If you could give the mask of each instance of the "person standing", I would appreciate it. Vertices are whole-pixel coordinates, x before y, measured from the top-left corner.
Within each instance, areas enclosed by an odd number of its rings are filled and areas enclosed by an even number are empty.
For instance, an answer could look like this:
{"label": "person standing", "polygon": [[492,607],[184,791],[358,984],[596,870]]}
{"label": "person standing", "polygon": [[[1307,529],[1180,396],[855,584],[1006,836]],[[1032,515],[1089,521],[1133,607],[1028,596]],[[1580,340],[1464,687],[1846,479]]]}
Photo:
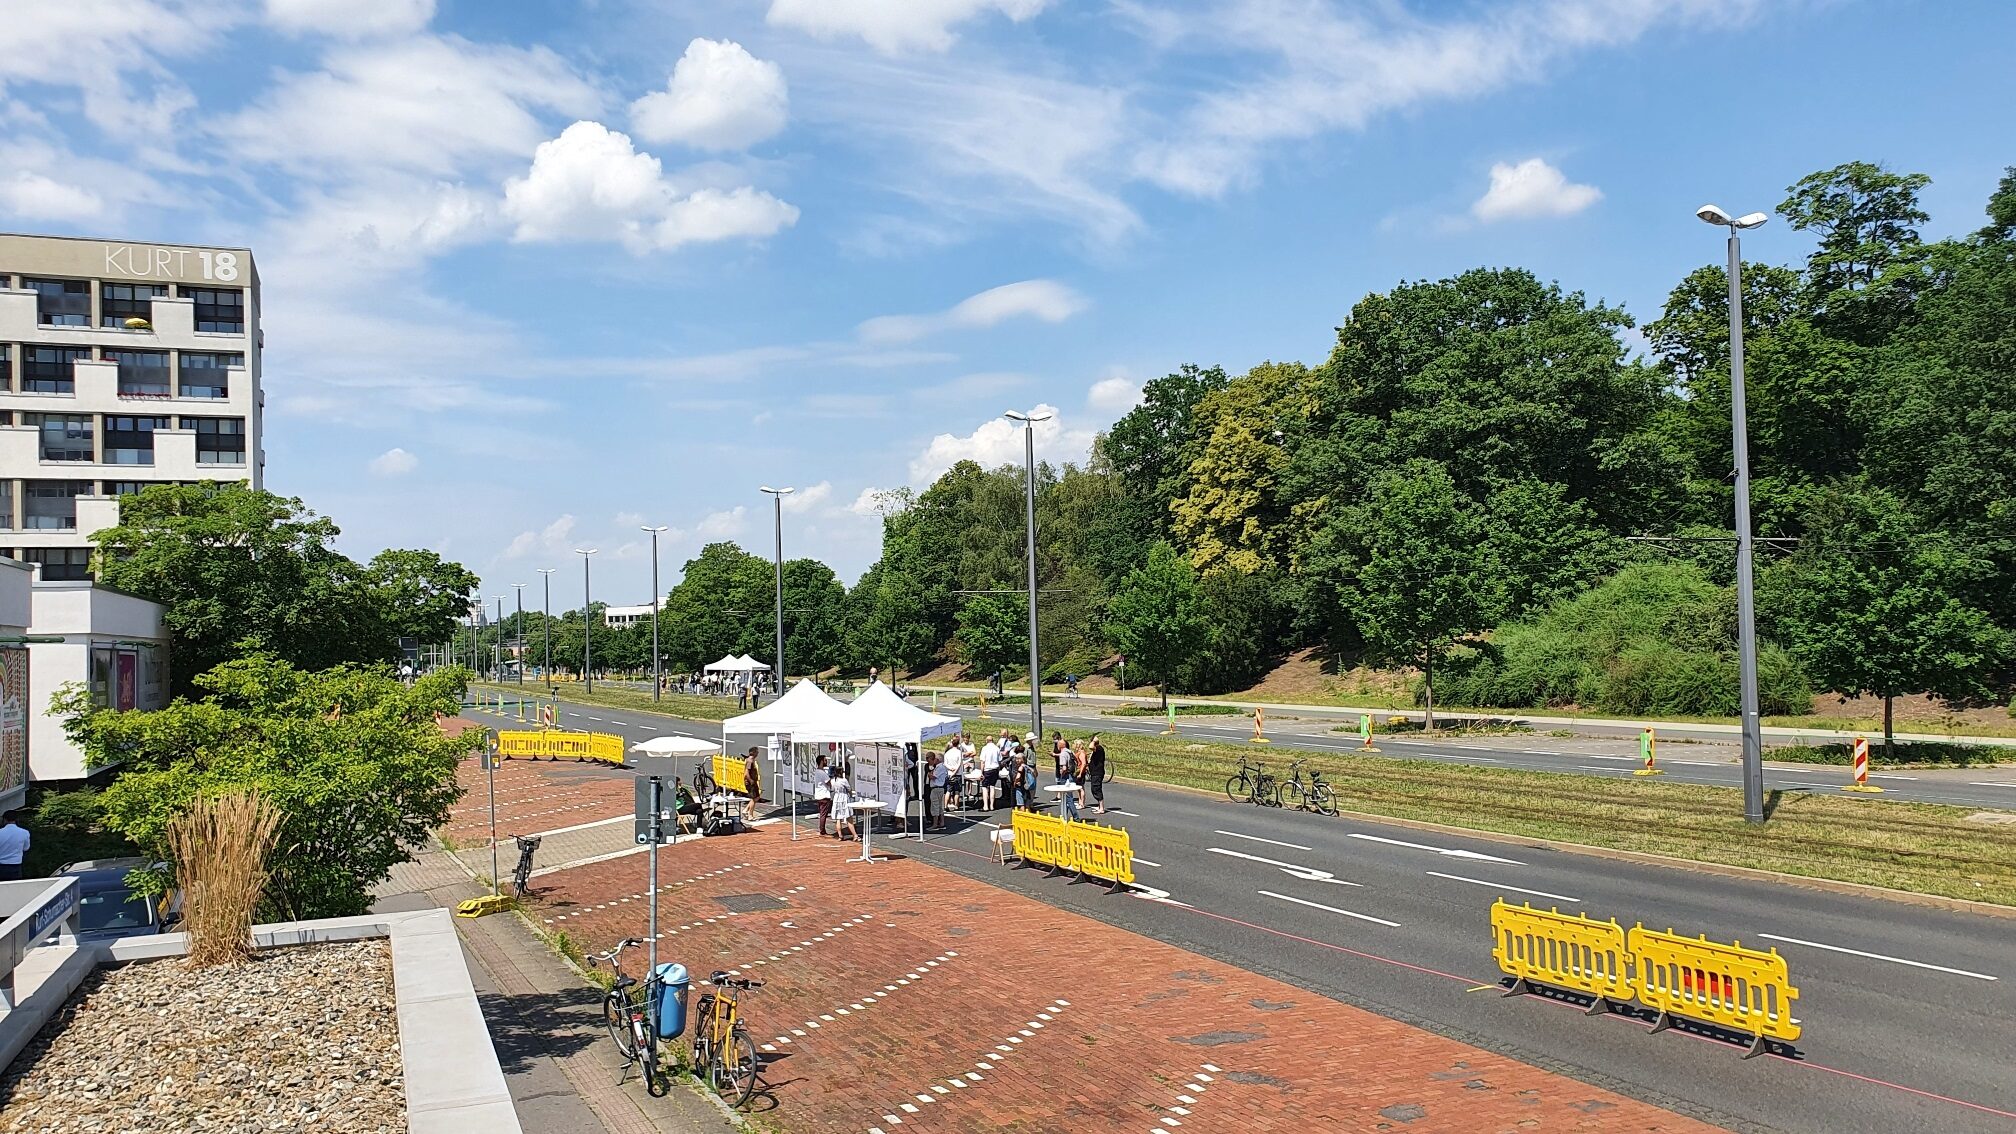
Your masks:
{"label": "person standing", "polygon": [[843,765],[835,765],[831,770],[830,787],[832,810],[831,815],[835,825],[835,837],[859,840],[859,834],[854,821],[852,788]]}
{"label": "person standing", "polygon": [[995,739],[989,739],[979,750],[978,760],[982,777],[981,786],[984,809],[991,812],[997,808],[1002,768],[1000,747]]}
{"label": "person standing", "polygon": [[0,881],[14,881],[23,878],[23,863],[31,843],[30,835],[26,828],[19,824],[19,812],[9,812],[0,819]]}
{"label": "person standing", "polygon": [[[1053,763],[1056,782],[1061,784],[1070,779],[1072,753],[1060,730],[1053,730],[1051,738]],[[1036,739],[1032,733],[1031,742]]]}
{"label": "person standing", "polygon": [[1107,754],[1099,733],[1094,733],[1091,738],[1085,776],[1090,793],[1095,805],[1097,814],[1105,815],[1106,811],[1103,789],[1107,767]]}
{"label": "person standing", "polygon": [[822,754],[817,757],[813,776],[815,805],[818,819],[818,834],[824,838],[828,833],[828,823],[832,807],[832,796],[827,756]]}
{"label": "person standing", "polygon": [[948,768],[939,754],[934,753],[929,756],[926,770],[925,807],[926,826],[932,830],[945,830],[946,793],[950,782]]}

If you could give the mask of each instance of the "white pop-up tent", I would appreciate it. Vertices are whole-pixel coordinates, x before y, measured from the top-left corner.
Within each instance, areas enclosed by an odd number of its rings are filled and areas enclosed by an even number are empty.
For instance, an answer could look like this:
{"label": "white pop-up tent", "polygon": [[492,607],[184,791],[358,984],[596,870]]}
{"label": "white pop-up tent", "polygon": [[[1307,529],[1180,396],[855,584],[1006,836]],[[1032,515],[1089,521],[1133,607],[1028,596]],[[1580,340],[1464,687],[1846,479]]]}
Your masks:
{"label": "white pop-up tent", "polygon": [[[896,696],[889,686],[877,680],[846,706],[847,726],[841,739],[853,746],[852,765],[857,768],[872,764],[879,773],[877,795],[889,805],[892,815],[902,821],[910,795],[906,773],[909,755],[922,759],[922,746],[929,741],[962,732],[964,724],[960,718],[933,713],[917,707]],[[919,808],[920,830],[923,809]]]}
{"label": "white pop-up tent", "polygon": [[768,671],[771,667],[757,660],[751,655],[744,653],[735,659],[739,666],[746,671]]}
{"label": "white pop-up tent", "polygon": [[[847,728],[846,706],[830,697],[813,681],[805,678],[763,708],[725,720],[722,726],[724,745],[733,737],[765,736],[781,783],[779,791],[790,790],[795,797],[810,793],[814,786],[814,768],[819,744],[829,745],[832,755],[838,755],[840,738]],[[793,821],[795,835],[796,809],[794,800]]]}
{"label": "white pop-up tent", "polygon": [[735,654],[730,653],[725,655],[720,659],[703,667],[705,672],[743,672],[745,668]]}

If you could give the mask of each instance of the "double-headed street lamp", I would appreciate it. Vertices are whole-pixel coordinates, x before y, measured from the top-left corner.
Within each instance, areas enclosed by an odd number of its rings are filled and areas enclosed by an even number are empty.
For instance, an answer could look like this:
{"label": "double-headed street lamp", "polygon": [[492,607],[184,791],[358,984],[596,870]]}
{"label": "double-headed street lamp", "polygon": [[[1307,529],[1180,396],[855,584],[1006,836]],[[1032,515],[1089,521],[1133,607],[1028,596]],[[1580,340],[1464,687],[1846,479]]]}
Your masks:
{"label": "double-headed street lamp", "polygon": [[775,593],[775,650],[773,675],[775,679],[774,694],[780,696],[785,692],[784,646],[782,574],[781,510],[783,497],[795,491],[793,487],[774,488],[762,485],[760,491],[773,497],[775,522],[774,565]]}
{"label": "double-headed street lamp", "polygon": [[1754,598],[1745,387],[1739,231],[1759,227],[1770,218],[1760,211],[1736,219],[1712,203],[1697,210],[1696,217],[1709,224],[1727,228],[1730,335],[1731,408],[1734,463],[1734,511],[1738,602],[1741,733],[1745,817],[1748,822],[1761,824],[1765,820]]}
{"label": "double-headed street lamp", "polygon": [[659,642],[659,612],[662,602],[659,592],[659,564],[658,539],[660,534],[670,530],[668,526],[642,526],[640,530],[650,533],[652,548],[652,666],[653,686],[652,695],[654,702],[660,701],[662,684]]}
{"label": "double-headed street lamp", "polygon": [[518,683],[522,690],[524,679],[523,607],[523,591],[527,584],[523,583],[514,583],[517,604],[516,621],[514,626]]}
{"label": "double-headed street lamp", "polygon": [[1025,435],[1027,596],[1029,655],[1029,677],[1032,729],[1040,743],[1043,735],[1038,638],[1035,491],[1035,465],[1033,449],[1033,430],[1036,423],[1050,419],[1050,414],[1025,414],[1009,410],[1004,417],[1023,423]]}
{"label": "double-headed street lamp", "polygon": [[590,566],[591,558],[600,549],[575,549],[575,553],[583,557],[584,579],[584,598],[583,615],[584,627],[583,678],[585,685],[585,692],[592,694],[593,689],[591,640],[592,636],[592,599]]}
{"label": "double-headed street lamp", "polygon": [[549,686],[549,693],[553,687],[551,644],[550,581],[555,569],[537,569],[543,578],[544,592],[543,618],[544,659],[542,672],[545,680]]}

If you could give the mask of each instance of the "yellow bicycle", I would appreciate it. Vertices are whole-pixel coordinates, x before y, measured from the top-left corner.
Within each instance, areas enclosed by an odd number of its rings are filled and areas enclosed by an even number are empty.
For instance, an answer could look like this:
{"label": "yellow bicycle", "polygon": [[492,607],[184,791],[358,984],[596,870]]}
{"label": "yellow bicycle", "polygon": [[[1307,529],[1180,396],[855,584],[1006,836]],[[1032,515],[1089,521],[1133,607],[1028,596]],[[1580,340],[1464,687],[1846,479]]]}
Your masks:
{"label": "yellow bicycle", "polygon": [[761,987],[763,982],[733,977],[724,971],[714,971],[705,982],[714,989],[701,997],[696,1010],[697,1019],[692,1041],[692,1065],[695,1075],[704,1077],[723,1099],[738,1108],[746,1104],[754,1093],[760,1068],[755,1047],[739,1014],[740,994]]}

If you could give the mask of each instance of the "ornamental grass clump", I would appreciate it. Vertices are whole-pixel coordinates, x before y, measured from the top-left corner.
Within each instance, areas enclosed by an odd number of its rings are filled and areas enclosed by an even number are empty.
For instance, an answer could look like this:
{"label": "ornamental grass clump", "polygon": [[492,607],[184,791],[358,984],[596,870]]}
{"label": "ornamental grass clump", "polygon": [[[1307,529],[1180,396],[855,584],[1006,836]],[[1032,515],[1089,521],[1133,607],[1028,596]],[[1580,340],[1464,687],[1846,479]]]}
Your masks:
{"label": "ornamental grass clump", "polygon": [[168,840],[183,893],[184,927],[189,937],[188,963],[196,968],[239,963],[252,956],[251,926],[268,879],[268,858],[274,847],[283,814],[256,792],[199,798],[168,829]]}

